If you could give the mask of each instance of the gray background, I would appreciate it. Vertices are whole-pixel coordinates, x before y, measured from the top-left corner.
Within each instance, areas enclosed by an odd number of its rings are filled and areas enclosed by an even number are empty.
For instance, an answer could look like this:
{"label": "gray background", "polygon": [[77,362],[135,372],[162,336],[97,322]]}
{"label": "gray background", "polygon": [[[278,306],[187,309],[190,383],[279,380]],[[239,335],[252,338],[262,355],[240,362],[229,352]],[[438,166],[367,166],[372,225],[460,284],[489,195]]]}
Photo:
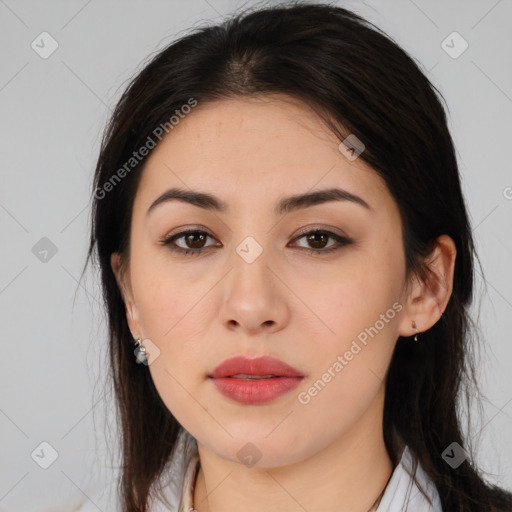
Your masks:
{"label": "gray background", "polygon": [[[88,241],[89,192],[102,129],[126,82],[149,56],[194,25],[217,21],[241,7],[256,3],[221,0],[153,1],[30,1],[0,0],[1,67],[0,71],[1,153],[0,224],[2,240],[0,276],[0,306],[4,361],[0,375],[0,511],[73,510],[114,479],[115,428],[112,397],[105,395],[105,325],[97,280],[91,273],[78,285]],[[385,30],[418,60],[448,101],[451,128],[458,151],[464,189],[485,277],[479,277],[477,298],[482,300],[480,319],[483,349],[477,353],[484,400],[481,419],[474,418],[475,435],[481,432],[478,461],[493,482],[512,489],[512,389],[510,375],[512,348],[509,319],[512,315],[512,175],[510,161],[512,115],[512,31],[512,4],[510,0],[450,1],[396,0],[363,2],[347,1],[338,3],[356,10]],[[45,60],[30,46],[33,41],[47,51],[51,44],[44,30],[58,42],[58,49]],[[455,30],[470,46],[456,59],[444,51],[459,52],[463,41],[452,37],[442,43]],[[39,466],[50,462],[52,449],[40,443],[47,441],[59,456],[47,470]]]}

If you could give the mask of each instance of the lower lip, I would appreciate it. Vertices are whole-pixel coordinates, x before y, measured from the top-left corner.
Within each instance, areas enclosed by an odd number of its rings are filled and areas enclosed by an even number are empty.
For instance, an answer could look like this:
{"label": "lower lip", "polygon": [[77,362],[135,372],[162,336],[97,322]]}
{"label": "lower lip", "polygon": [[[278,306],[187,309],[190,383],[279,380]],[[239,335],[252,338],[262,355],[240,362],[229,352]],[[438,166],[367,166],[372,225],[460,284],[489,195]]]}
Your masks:
{"label": "lower lip", "polygon": [[263,379],[246,380],[238,378],[228,378],[212,378],[211,380],[221,394],[240,403],[251,405],[252,404],[261,404],[269,402],[275,399],[279,396],[297,387],[301,381],[303,377],[282,377]]}

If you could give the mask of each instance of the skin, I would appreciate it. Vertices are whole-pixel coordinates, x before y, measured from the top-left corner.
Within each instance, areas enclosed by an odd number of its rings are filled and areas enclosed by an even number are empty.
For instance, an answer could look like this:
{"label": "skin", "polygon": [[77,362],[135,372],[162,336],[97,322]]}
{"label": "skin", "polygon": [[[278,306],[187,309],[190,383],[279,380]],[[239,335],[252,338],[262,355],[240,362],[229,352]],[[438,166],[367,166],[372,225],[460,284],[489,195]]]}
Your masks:
{"label": "skin", "polygon": [[[432,287],[416,278],[406,283],[400,214],[397,206],[381,178],[361,158],[351,161],[338,149],[339,141],[309,107],[292,98],[276,95],[253,99],[231,99],[197,105],[153,151],[146,163],[134,202],[129,263],[114,252],[111,263],[126,304],[127,320],[133,336],[149,340],[161,353],[148,367],[159,394],[173,415],[197,440],[201,465],[194,493],[194,508],[199,512],[310,510],[359,512],[368,510],[383,490],[393,470],[383,439],[382,424],[385,390],[384,379],[398,336],[410,336],[427,329],[438,321],[451,295],[456,249],[451,237],[440,236],[429,264],[440,280]],[[264,405],[242,405],[220,395],[206,375],[224,360],[240,353],[252,357],[269,354],[300,370],[305,376],[299,387]],[[358,334],[373,325],[397,301],[402,307],[350,362],[308,404],[299,403],[297,394],[308,390],[349,347]],[[372,210],[348,201],[333,201],[278,216],[272,210],[281,197],[337,186],[363,198]],[[151,202],[170,187],[198,190],[217,196],[230,205],[227,213],[212,212],[180,201],[165,202],[146,215]],[[210,237],[202,242],[207,247],[201,255],[180,255],[160,242],[169,234],[199,225]],[[350,238],[352,243],[322,255],[321,251],[338,244],[334,238],[318,239],[316,245],[296,232],[303,227],[324,229]],[[235,248],[249,235],[264,249],[252,264],[241,258]],[[236,453],[249,441],[261,451],[261,457],[252,468],[241,463]],[[200,247],[202,243],[182,237],[174,243],[189,248]],[[308,255],[307,248],[320,252]]]}

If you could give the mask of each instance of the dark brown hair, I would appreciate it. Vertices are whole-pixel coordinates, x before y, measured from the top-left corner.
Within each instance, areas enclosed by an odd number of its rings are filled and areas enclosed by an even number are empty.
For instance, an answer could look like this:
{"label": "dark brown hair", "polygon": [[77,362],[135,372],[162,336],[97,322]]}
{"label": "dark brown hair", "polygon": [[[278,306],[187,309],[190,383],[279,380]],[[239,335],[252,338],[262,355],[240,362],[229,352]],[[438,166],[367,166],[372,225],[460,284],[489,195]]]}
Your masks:
{"label": "dark brown hair", "polygon": [[[193,97],[200,104],[226,98],[281,93],[301,100],[316,110],[341,141],[352,132],[367,147],[360,156],[383,178],[401,213],[407,278],[414,274],[427,281],[431,276],[426,262],[438,235],[447,234],[455,241],[457,252],[452,295],[441,319],[422,335],[419,344],[399,337],[386,377],[386,390],[383,428],[386,448],[395,466],[398,462],[400,443],[405,442],[438,489],[445,512],[512,511],[512,494],[486,482],[475,466],[471,438],[464,439],[457,410],[469,413],[471,396],[480,397],[474,370],[477,327],[467,312],[474,294],[474,248],[453,144],[439,93],[411,57],[377,27],[348,10],[333,5],[297,2],[237,14],[219,25],[196,28],[157,53],[133,79],[118,102],[103,137],[93,184],[91,237],[86,266],[94,253],[101,273],[102,291],[108,317],[110,370],[118,415],[122,462],[119,490],[125,512],[146,512],[151,487],[177,452],[175,448],[182,428],[159,397],[147,367],[135,364],[131,334],[128,328],[123,300],[110,264],[111,253],[119,251],[127,262],[129,254],[132,205],[146,157],[142,158],[113,183],[112,178],[156,130]],[[469,457],[455,470],[440,456],[453,441],[464,448]]]}

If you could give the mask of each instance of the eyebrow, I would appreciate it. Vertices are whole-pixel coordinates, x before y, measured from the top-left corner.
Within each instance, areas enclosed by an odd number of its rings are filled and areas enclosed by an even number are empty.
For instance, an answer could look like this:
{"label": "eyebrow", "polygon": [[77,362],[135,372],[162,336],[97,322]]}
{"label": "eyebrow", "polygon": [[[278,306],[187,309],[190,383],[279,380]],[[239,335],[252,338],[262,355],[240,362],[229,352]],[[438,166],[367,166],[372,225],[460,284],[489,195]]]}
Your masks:
{"label": "eyebrow", "polygon": [[[362,198],[345,190],[337,188],[328,189],[289,196],[282,199],[278,202],[274,210],[275,215],[280,215],[301,209],[333,201],[347,201],[361,206],[371,211],[372,209],[369,204]],[[146,216],[160,205],[175,200],[187,203],[204,209],[221,213],[226,213],[230,210],[228,204],[220,199],[210,194],[197,191],[186,190],[178,188],[171,188],[155,199],[148,209]]]}

